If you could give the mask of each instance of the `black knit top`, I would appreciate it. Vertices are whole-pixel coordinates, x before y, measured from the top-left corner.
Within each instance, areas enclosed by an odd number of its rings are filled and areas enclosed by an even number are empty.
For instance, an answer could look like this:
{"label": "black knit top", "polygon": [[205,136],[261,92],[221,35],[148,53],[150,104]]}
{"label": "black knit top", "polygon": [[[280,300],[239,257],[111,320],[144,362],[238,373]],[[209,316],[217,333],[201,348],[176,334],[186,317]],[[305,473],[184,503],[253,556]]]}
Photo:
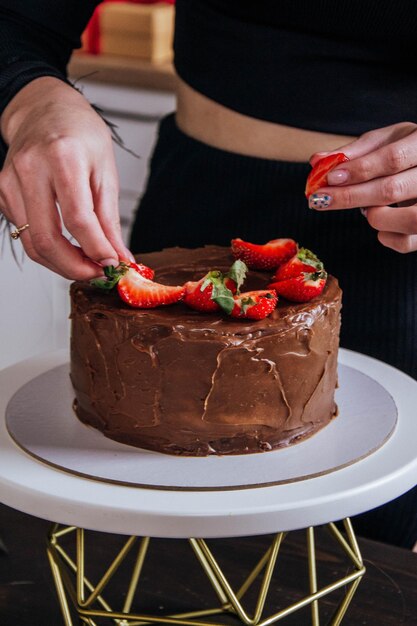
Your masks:
{"label": "black knit top", "polygon": [[[175,48],[175,65],[180,76],[195,89],[230,108],[254,117],[288,125],[333,133],[358,134],[372,128],[417,118],[417,65],[415,61],[415,35],[417,31],[417,3],[413,0],[347,0],[336,2],[332,0],[260,0],[177,0]],[[23,85],[40,76],[51,75],[65,79],[66,66],[73,48],[80,46],[80,35],[99,0],[0,0],[0,112]]]}

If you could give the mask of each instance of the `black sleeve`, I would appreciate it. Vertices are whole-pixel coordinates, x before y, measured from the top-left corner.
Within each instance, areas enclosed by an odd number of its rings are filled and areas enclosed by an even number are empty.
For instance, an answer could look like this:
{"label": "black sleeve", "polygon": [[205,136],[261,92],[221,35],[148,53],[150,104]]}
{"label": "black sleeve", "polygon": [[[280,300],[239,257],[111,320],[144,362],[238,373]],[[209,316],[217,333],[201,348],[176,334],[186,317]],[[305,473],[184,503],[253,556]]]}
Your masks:
{"label": "black sleeve", "polygon": [[0,115],[9,102],[20,89],[36,78],[43,76],[53,76],[66,81],[66,67],[74,48],[80,47],[80,37],[95,7],[99,4],[101,0],[0,0]]}

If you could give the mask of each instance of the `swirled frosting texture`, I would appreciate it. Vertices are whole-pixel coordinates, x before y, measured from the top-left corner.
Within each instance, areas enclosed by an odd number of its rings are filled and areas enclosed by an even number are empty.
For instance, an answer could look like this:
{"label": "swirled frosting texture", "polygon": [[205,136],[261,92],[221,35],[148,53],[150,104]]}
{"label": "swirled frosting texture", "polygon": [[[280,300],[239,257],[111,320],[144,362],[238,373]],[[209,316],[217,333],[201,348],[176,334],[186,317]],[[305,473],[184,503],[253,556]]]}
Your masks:
{"label": "swirled frosting texture", "polygon": [[[121,302],[116,293],[100,291],[86,283],[76,282],[71,285],[72,310],[71,377],[75,392],[74,408],[79,419],[103,432],[108,437],[132,445],[166,453],[187,455],[236,454],[264,451],[291,444],[310,436],[326,425],[336,414],[334,395],[337,379],[337,355],[339,339],[341,291],[335,278],[330,277],[322,295],[305,304],[290,304],[281,300],[271,316],[262,321],[236,320],[220,314],[201,314],[181,304],[145,310],[133,309]],[[193,250],[174,248],[142,255],[140,261],[156,269],[156,281],[168,284],[179,284],[200,278],[210,269],[227,270],[233,260],[228,249],[214,246]],[[270,276],[266,273],[250,272],[244,289],[264,288]]]}

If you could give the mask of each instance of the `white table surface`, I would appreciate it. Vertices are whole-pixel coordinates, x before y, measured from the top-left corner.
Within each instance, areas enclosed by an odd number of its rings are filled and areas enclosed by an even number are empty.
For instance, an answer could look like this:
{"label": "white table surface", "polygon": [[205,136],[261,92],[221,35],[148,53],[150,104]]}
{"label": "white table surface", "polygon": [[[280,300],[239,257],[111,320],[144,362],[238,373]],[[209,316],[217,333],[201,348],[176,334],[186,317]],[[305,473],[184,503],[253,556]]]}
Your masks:
{"label": "white table surface", "polygon": [[411,378],[386,364],[357,353],[341,350],[339,361],[367,374],[385,387],[397,404],[400,419],[394,433],[384,446],[369,456],[349,466],[325,475],[294,483],[240,490],[191,492],[140,488],[103,483],[72,475],[46,465],[23,452],[11,439],[5,427],[4,414],[8,401],[19,388],[34,377],[67,361],[68,355],[65,349],[16,364],[0,372],[0,501],[11,507],[42,518],[104,532],[169,537],[220,537],[254,535],[306,527],[340,519],[373,508],[402,494],[417,483],[417,383]]}

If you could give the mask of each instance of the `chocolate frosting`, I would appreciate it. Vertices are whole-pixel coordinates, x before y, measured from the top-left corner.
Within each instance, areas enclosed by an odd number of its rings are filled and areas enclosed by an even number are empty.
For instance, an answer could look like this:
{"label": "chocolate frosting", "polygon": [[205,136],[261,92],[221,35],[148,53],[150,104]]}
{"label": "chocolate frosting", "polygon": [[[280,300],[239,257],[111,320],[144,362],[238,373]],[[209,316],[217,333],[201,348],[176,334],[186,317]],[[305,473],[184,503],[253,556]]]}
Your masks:
{"label": "chocolate frosting", "polygon": [[[222,314],[204,314],[192,310],[182,303],[151,309],[133,309],[121,301],[116,290],[105,292],[80,281],[71,285],[72,310],[71,377],[76,397],[74,407],[78,417],[111,438],[132,445],[168,453],[189,455],[232,454],[264,451],[291,444],[310,436],[329,423],[336,413],[334,394],[337,381],[337,357],[340,321],[341,291],[335,278],[329,276],[324,293],[307,303],[293,305],[281,299],[271,316],[261,321],[237,320]],[[182,284],[188,280],[198,280],[210,269],[227,270],[233,261],[229,248],[208,246],[194,250],[175,248],[142,255],[140,261],[156,270],[155,280],[165,284]],[[243,290],[264,289],[270,278],[268,273],[250,271]]]}

